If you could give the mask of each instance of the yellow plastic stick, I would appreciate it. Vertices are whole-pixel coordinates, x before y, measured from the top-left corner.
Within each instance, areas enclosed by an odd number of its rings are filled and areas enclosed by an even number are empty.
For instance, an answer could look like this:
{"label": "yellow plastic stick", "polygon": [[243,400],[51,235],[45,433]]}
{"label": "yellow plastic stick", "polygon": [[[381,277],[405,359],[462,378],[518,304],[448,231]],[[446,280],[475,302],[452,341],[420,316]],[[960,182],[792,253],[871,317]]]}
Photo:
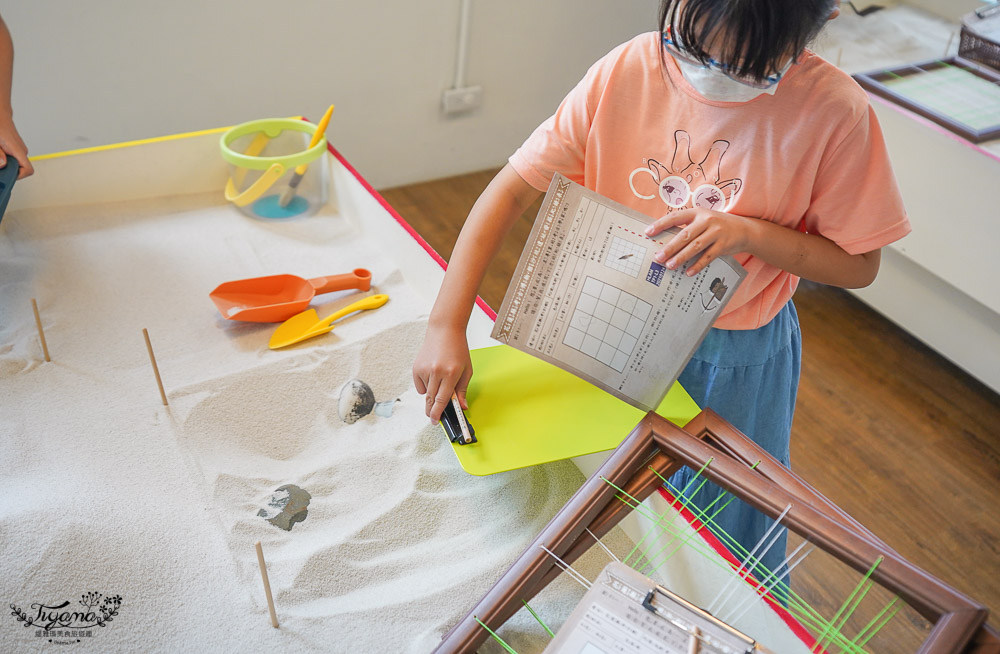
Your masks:
{"label": "yellow plastic stick", "polygon": [[[297,187],[308,168],[308,164],[303,164],[295,167],[295,173],[290,180],[288,186],[279,198],[279,206],[283,208],[287,206],[295,195]],[[335,106],[331,104],[318,125],[309,144],[309,149],[316,146],[323,139]]]}
{"label": "yellow plastic stick", "polygon": [[[335,108],[335,105],[331,104],[318,125],[309,145],[309,149],[316,146],[325,135],[326,130]],[[296,168],[296,174],[302,175],[307,171],[308,164],[302,164]]]}

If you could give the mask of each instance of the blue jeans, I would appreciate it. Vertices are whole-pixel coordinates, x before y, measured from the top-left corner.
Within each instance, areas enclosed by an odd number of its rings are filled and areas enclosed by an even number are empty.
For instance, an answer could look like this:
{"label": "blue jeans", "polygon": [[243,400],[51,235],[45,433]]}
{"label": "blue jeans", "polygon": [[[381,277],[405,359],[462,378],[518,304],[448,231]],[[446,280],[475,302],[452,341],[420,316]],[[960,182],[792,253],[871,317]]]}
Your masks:
{"label": "blue jeans", "polygon": [[[790,300],[768,324],[753,330],[731,330],[711,329],[678,380],[699,406],[713,410],[753,440],[785,466],[790,464],[790,435],[801,365],[801,339],[797,314]],[[735,500],[713,520],[748,551],[752,550],[774,521],[739,500]],[[769,570],[777,572],[785,556],[787,531],[780,527],[781,534],[777,542],[760,559]],[[705,483],[692,502],[703,509],[725,491],[713,484]],[[671,477],[670,482],[678,491],[683,490],[696,472],[684,467]],[[723,498],[708,511],[709,515],[726,503]],[[689,497],[701,482],[694,482],[686,493]]]}

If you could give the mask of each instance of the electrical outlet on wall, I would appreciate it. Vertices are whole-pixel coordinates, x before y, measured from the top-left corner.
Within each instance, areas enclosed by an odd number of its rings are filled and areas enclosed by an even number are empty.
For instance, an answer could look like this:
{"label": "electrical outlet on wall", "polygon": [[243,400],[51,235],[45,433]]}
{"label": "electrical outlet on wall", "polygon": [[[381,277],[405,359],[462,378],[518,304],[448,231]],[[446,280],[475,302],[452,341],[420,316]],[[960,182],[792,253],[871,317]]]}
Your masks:
{"label": "electrical outlet on wall", "polygon": [[483,90],[481,86],[474,86],[470,87],[447,89],[443,92],[442,99],[442,108],[445,114],[456,114],[468,112],[481,106],[482,100]]}

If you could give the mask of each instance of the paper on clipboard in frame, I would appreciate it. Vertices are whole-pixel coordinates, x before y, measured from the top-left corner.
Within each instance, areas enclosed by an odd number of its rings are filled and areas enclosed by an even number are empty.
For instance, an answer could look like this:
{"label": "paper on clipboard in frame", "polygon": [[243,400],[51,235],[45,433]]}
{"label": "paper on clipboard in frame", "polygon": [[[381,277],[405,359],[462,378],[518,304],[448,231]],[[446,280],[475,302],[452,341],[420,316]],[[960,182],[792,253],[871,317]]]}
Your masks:
{"label": "paper on clipboard in frame", "polygon": [[635,654],[685,654],[695,651],[705,654],[746,654],[767,652],[752,639],[666,589],[623,563],[613,562],[608,564],[584,596],[566,622],[546,648],[543,654],[596,654],[608,652],[627,652]]}
{"label": "paper on clipboard in frame", "polygon": [[686,276],[687,265],[673,271],[653,260],[653,253],[677,230],[671,230],[651,239],[643,233],[652,219],[558,175],[554,176],[502,304],[491,337],[565,369],[644,411],[655,410],[747,273],[732,257],[718,257],[695,276]]}

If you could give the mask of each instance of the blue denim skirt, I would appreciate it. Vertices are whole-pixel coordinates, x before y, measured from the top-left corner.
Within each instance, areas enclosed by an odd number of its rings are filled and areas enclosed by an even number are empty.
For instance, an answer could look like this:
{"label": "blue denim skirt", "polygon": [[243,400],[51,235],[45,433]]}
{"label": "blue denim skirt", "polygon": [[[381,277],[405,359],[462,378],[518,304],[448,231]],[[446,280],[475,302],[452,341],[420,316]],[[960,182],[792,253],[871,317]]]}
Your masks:
{"label": "blue denim skirt", "polygon": [[[768,324],[753,330],[733,330],[711,329],[679,378],[680,383],[700,407],[712,409],[786,466],[790,465],[790,436],[801,365],[801,338],[797,313],[790,300]],[[736,499],[714,518],[715,523],[750,552],[774,521],[740,501]],[[778,541],[760,558],[770,571],[777,571],[785,557],[786,533],[783,529]],[[693,504],[705,508],[725,491],[707,482],[694,497]],[[676,490],[683,490],[696,472],[684,467],[670,478],[670,482]],[[707,512],[712,513],[726,503],[723,498]],[[700,483],[698,479],[684,494],[690,496]],[[745,558],[734,552],[741,561]]]}

